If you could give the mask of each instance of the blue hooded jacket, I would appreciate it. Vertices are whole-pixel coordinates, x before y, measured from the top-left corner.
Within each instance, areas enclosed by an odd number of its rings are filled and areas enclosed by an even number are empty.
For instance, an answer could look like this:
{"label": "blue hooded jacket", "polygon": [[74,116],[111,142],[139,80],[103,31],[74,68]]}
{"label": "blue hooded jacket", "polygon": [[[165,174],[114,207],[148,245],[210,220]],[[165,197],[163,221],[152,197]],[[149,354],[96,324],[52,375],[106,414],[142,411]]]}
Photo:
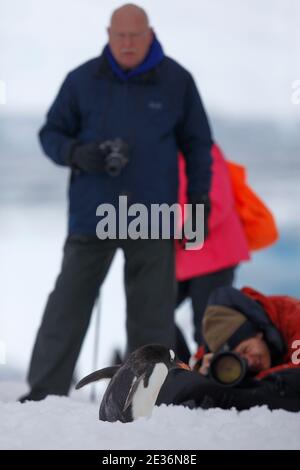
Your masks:
{"label": "blue hooded jacket", "polygon": [[129,148],[129,162],[118,177],[113,177],[105,173],[97,175],[88,174],[82,171],[72,171],[69,186],[69,234],[95,235],[97,222],[96,209],[101,203],[111,203],[118,209],[119,195],[128,196],[128,205],[135,203],[144,203],[148,209],[151,204],[172,204],[178,201],[178,151],[182,150],[187,162],[188,191],[194,195],[208,193],[211,179],[211,151],[212,139],[206,114],[192,76],[181,66],[171,59],[165,56],[158,40],[154,38],[152,45],[143,63],[130,72],[123,71],[116,62],[108,46],[104,48],[102,55],[83,64],[68,74],[60,89],[58,94],[48,113],[46,122],[39,133],[41,144],[47,156],[60,165],[66,166],[69,154],[75,145],[94,141],[99,142],[119,137],[127,141]]}

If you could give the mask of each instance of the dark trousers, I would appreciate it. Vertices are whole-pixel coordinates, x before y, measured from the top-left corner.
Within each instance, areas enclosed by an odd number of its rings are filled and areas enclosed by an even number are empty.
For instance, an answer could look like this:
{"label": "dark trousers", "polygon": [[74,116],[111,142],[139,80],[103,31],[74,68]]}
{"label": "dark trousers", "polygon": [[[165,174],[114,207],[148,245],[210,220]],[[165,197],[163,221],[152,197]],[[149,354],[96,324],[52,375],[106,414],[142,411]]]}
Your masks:
{"label": "dark trousers", "polygon": [[108,271],[117,248],[122,248],[125,256],[125,287],[127,303],[127,321],[126,321],[128,353],[147,343],[158,343],[174,348],[175,337],[174,312],[176,285],[174,274],[174,249],[172,240],[100,240],[95,237],[69,236],[65,244],[62,267],[54,289],[49,297],[38,333],[32,355],[28,377],[31,388],[41,393],[64,395],[68,393],[74,369],[89,323],[92,311],[99,289]]}
{"label": "dark trousers", "polygon": [[[202,334],[202,320],[207,304],[208,298],[213,290],[219,287],[232,285],[234,280],[235,267],[228,268],[204,275],[192,278],[186,281],[182,281],[178,283],[177,296],[177,308],[185,299],[190,298],[192,303],[193,317],[194,338],[199,346],[203,341]],[[176,344],[175,348],[178,356],[183,362],[188,362],[190,357],[190,352],[180,328],[176,325]]]}

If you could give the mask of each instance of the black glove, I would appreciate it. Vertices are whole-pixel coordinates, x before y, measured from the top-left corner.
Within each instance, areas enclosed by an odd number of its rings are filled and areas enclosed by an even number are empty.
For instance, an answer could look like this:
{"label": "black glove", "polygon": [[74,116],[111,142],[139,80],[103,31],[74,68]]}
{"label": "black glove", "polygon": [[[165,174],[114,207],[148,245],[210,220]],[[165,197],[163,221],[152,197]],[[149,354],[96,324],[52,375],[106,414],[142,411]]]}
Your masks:
{"label": "black glove", "polygon": [[[208,225],[209,221],[209,217],[211,208],[209,196],[208,194],[204,194],[200,195],[196,193],[190,193],[188,197],[188,202],[191,206],[191,210],[187,217],[186,222],[185,220],[184,226],[191,226],[192,231],[195,232],[197,228],[197,216],[199,211],[197,208],[197,204],[204,204],[204,240],[208,239],[207,238],[209,233],[209,229]],[[187,241],[184,237],[184,230],[183,232],[183,236],[180,242],[183,247],[185,247]]]}
{"label": "black glove", "polygon": [[197,204],[204,204],[204,238],[205,240],[208,236],[209,232],[208,224],[211,207],[210,202],[209,195],[207,194],[198,195],[194,193],[190,193],[192,194],[189,194],[188,202],[192,205],[191,217],[192,229],[196,231]]}
{"label": "black glove", "polygon": [[99,174],[104,171],[105,157],[105,153],[100,149],[100,145],[94,141],[89,143],[80,145],[74,145],[69,154],[67,158],[67,163],[71,168],[76,169],[82,170],[90,174]]}

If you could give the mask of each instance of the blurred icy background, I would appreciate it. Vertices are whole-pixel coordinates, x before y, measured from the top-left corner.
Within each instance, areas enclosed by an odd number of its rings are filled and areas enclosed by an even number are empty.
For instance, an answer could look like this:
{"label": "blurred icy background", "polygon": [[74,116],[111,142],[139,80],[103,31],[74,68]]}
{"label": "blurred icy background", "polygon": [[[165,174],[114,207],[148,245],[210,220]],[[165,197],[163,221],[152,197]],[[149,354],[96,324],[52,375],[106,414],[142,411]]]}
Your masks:
{"label": "blurred icy background", "polygon": [[[282,238],[273,248],[255,254],[252,262],[240,268],[237,280],[237,286],[248,284],[267,293],[281,293],[299,296],[300,259],[299,182],[300,167],[299,150],[300,106],[292,103],[292,83],[300,77],[299,47],[300,41],[299,25],[300,5],[299,0],[186,0],[147,0],[136,2],[147,9],[152,24],[167,54],[175,58],[192,72],[197,82],[211,120],[215,137],[230,159],[246,164],[251,185],[274,211]],[[0,338],[6,347],[6,365],[0,365],[1,380],[24,379],[34,338],[48,294],[52,288],[61,262],[62,246],[66,233],[66,191],[68,171],[55,166],[42,153],[37,140],[37,132],[44,120],[45,114],[67,72],[81,63],[99,54],[106,41],[106,29],[112,9],[125,2],[110,0],[1,0],[0,33],[0,78],[6,85],[6,104],[0,104]],[[125,346],[124,330],[125,308],[122,280],[122,254],[118,253],[101,293],[100,311],[100,345],[96,366],[108,365],[113,347]],[[78,365],[78,375],[91,371],[95,332],[95,314]],[[184,305],[177,314],[189,335],[189,305]]]}

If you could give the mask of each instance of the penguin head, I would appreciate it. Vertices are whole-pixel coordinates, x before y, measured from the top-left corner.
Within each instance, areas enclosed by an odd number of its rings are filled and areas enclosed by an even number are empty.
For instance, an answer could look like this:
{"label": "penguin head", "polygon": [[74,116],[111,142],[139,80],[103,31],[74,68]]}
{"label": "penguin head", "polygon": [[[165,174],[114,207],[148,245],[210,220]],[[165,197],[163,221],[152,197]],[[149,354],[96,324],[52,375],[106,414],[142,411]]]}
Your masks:
{"label": "penguin head", "polygon": [[188,364],[185,363],[178,358],[172,349],[169,350],[169,351],[171,359],[171,365],[169,369],[178,368],[189,370],[191,370]]}
{"label": "penguin head", "polygon": [[140,373],[142,373],[144,368],[146,364],[153,367],[157,364],[161,363],[165,365],[168,370],[175,368],[190,368],[181,361],[180,361],[173,350],[159,344],[149,344],[139,348],[132,353],[130,357],[131,362],[135,364],[135,370],[141,368]]}

